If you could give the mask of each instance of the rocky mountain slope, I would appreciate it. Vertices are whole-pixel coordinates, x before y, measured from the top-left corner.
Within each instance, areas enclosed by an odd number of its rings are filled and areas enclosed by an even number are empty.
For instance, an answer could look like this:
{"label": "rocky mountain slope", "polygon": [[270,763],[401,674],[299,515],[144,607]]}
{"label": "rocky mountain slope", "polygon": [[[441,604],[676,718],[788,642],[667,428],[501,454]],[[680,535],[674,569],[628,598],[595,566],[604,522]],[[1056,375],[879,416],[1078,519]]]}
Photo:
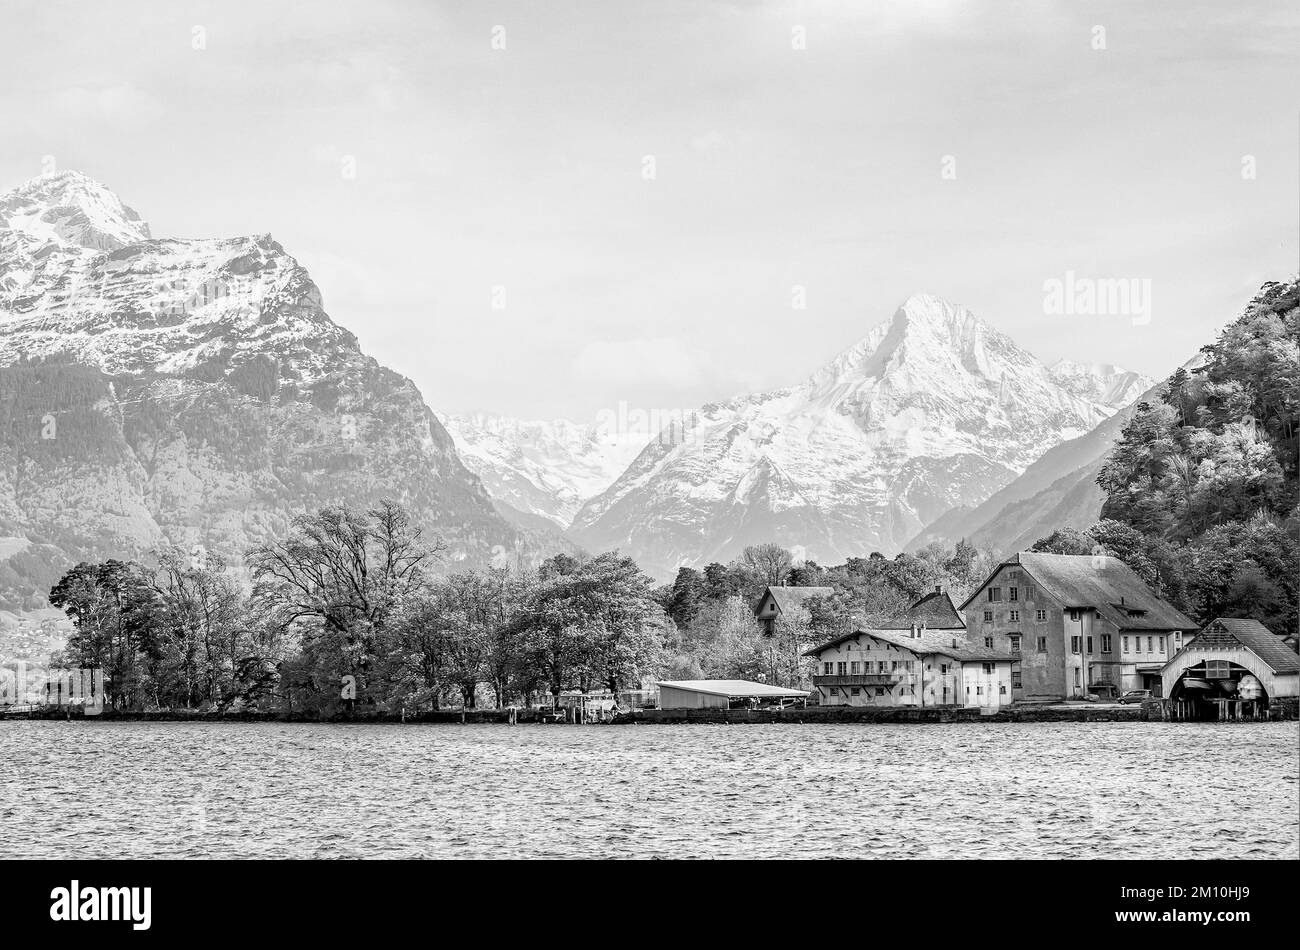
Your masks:
{"label": "rocky mountain slope", "polygon": [[362,353],[354,335],[332,321],[309,274],[269,235],[207,240],[154,239],[144,221],[102,185],[73,171],[37,178],[0,197],[0,610],[35,609],[64,568],[82,558],[139,557],[161,543],[216,552],[236,563],[250,545],[283,534],[295,513],[338,501],[361,506],[391,496],[410,508],[426,531],[448,539],[453,560],[477,563],[535,548],[538,542],[501,518],[478,479],[462,465],[451,439],[411,382]]}
{"label": "rocky mountain slope", "polygon": [[489,494],[511,517],[539,516],[566,529],[583,503],[604,491],[625,470],[651,437],[648,425],[638,423],[635,414],[625,413],[618,417],[611,413],[611,418],[587,426],[564,420],[520,420],[492,414],[452,415],[439,414],[439,419],[452,437],[462,460],[482,481]]}
{"label": "rocky mountain slope", "polygon": [[772,540],[801,548],[804,555],[825,563],[871,552],[896,553],[925,526],[952,508],[978,506],[1055,445],[1088,432],[1116,410],[1102,398],[1121,399],[1123,371],[1085,371],[1091,380],[1086,395],[1074,393],[1076,368],[1063,368],[1065,382],[1004,334],[981,321],[964,308],[932,296],[914,296],[858,343],[803,381],[785,390],[750,395],[698,409],[679,438],[654,440],[609,489],[586,504],[577,515],[570,535],[589,548],[619,547],[664,577],[677,566],[732,558],[747,544]]}
{"label": "rocky mountain slope", "polygon": [[[979,547],[986,547],[1005,554],[1025,549],[1061,527],[1086,528],[1099,520],[1104,497],[1095,480],[1121,431],[1139,403],[1159,401],[1166,385],[1162,381],[1137,394],[1130,402],[1086,434],[1053,447],[1015,479],[978,506],[953,509],[929,525],[908,543],[907,550],[916,550],[935,540],[949,546],[964,538]],[[1203,357],[1199,353],[1182,366],[1189,371],[1200,365]]]}

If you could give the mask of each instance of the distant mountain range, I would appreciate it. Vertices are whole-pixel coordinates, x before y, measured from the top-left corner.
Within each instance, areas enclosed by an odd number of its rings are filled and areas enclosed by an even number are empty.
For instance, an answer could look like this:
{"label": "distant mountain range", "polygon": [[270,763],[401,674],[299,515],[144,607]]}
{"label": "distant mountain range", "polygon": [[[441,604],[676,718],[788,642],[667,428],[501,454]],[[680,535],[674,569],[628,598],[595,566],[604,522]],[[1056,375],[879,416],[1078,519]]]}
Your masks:
{"label": "distant mountain range", "polygon": [[457,415],[439,414],[439,419],[453,438],[463,461],[480,479],[507,517],[531,523],[531,518],[545,518],[561,529],[568,528],[581,505],[602,492],[620,476],[653,435],[647,421],[625,411],[621,419],[611,413],[611,420],[582,425],[565,420],[527,421],[489,414]]}
{"label": "distant mountain range", "polygon": [[435,415],[412,382],[362,354],[354,335],[331,320],[310,274],[268,235],[202,240],[154,239],[143,219],[101,184],[72,171],[36,178],[0,197],[0,611],[38,612],[50,585],[76,560],[144,556],[162,543],[216,552],[236,563],[251,545],[284,534],[294,514],[329,503],[367,504],[391,496],[411,509],[424,529],[451,542],[451,564],[521,563],[558,550],[620,548],[662,579],[680,565],[731,559],[748,544],[774,540],[825,562],[970,534],[999,540],[1092,503],[1084,475],[1135,397],[1152,381],[1116,366],[1062,361],[1049,367],[964,308],[932,296],[915,295],[855,345],[792,387],[704,405],[665,431],[634,412],[607,412],[594,423],[523,421],[488,415]]}
{"label": "distant mountain range", "polygon": [[331,320],[310,274],[269,235],[203,240],[154,239],[143,219],[104,186],[74,171],[42,176],[0,196],[0,611],[38,610],[51,583],[76,560],[141,556],[161,543],[218,552],[237,564],[249,546],[284,534],[293,515],[329,503],[368,504],[389,496],[408,506],[427,533],[448,539],[453,563],[484,564],[496,557],[539,556],[565,544],[556,533],[522,530],[500,514],[413,383],[362,353],[354,335]]}

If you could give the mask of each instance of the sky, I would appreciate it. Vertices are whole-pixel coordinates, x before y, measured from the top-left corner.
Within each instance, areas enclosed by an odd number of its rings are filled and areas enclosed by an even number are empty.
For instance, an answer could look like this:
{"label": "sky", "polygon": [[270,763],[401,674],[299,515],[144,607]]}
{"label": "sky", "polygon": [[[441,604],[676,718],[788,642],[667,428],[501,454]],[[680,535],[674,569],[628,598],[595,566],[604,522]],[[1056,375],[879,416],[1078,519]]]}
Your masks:
{"label": "sky", "polygon": [[[1009,334],[1041,359],[1112,362],[1159,377],[1188,358],[1238,312],[1264,281],[1296,275],[1300,245],[1300,8],[1293,2],[980,2],[973,0],[461,2],[77,2],[0,0],[6,43],[0,63],[0,192],[52,167],[82,171],[112,188],[162,238],[270,233],[313,274],[331,318],[356,333],[367,353],[415,380],[433,409],[589,421],[618,407],[682,410],[742,393],[792,385],[856,341],[913,293],[941,294]],[[1047,286],[1074,279],[1150,281],[1148,314],[1049,312]]]}

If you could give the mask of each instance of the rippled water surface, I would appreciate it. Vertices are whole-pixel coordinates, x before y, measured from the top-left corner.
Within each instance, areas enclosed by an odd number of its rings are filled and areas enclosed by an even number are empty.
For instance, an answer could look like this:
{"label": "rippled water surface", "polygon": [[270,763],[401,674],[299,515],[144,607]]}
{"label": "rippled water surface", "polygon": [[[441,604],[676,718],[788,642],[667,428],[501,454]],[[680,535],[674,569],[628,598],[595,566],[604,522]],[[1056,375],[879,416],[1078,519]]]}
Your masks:
{"label": "rippled water surface", "polygon": [[0,843],[6,856],[257,857],[1068,857],[1300,857],[1300,731],[1295,724],[1151,724],[1143,723],[564,727],[85,723],[0,722]]}

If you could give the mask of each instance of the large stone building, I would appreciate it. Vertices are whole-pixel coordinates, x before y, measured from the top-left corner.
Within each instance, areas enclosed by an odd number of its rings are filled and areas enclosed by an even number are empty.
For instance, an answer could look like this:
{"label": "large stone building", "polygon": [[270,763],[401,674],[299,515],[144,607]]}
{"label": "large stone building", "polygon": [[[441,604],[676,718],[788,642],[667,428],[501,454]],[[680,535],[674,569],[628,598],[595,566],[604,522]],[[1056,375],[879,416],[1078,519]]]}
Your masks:
{"label": "large stone building", "polygon": [[1152,592],[1126,564],[1111,555],[1080,556],[1022,552],[999,565],[962,605],[969,642],[1016,657],[1012,670],[1012,692],[1014,699],[1041,700],[1105,695],[1145,688],[1159,694],[1162,668],[1182,645],[1184,634],[1196,629],[1193,620]]}

